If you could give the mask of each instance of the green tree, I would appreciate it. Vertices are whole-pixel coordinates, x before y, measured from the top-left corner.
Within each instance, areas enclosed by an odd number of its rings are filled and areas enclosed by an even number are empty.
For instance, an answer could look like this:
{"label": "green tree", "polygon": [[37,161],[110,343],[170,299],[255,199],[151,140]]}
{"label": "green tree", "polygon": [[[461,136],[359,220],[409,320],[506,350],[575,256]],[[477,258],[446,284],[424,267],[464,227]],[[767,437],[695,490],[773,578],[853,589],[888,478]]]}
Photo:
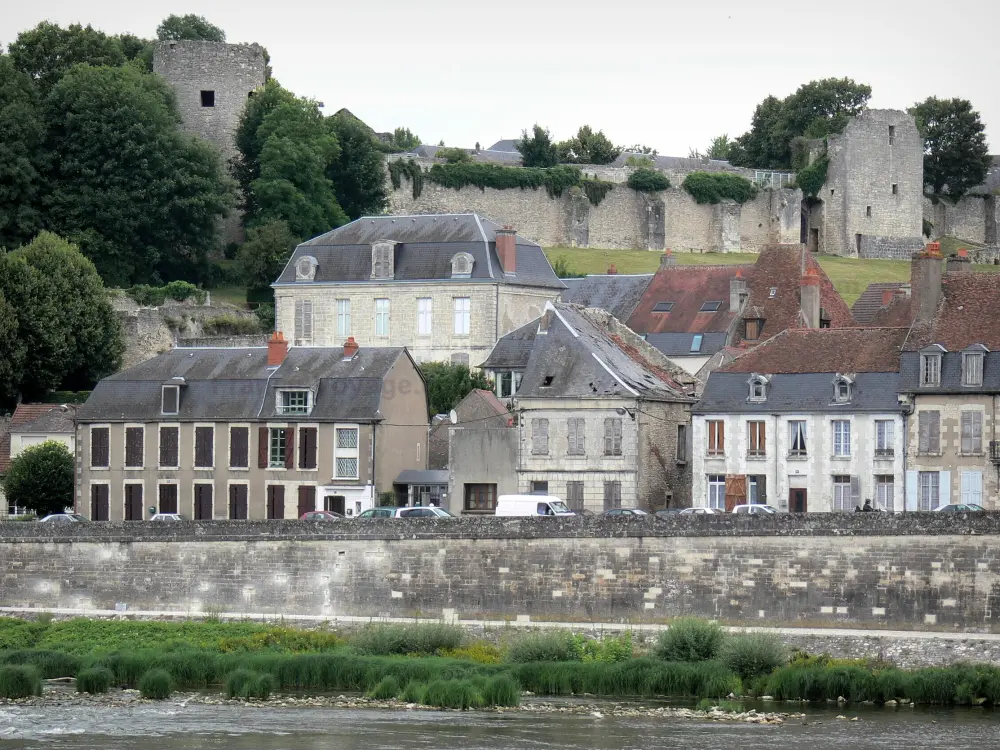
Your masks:
{"label": "green tree", "polygon": [[442,362],[428,362],[420,365],[420,369],[425,379],[431,416],[449,412],[474,389],[480,388],[489,390],[492,386],[480,370],[472,371],[465,365]]}
{"label": "green tree", "polygon": [[402,151],[410,151],[421,145],[421,139],[407,128],[397,127],[393,133],[392,145],[396,148]]}
{"label": "green tree", "polygon": [[191,40],[217,42],[226,42],[226,36],[223,30],[207,21],[205,17],[192,14],[181,16],[172,14],[161,22],[157,29],[157,38],[162,41],[169,40]]}
{"label": "green tree", "polygon": [[132,34],[120,34],[118,38],[127,61],[136,61],[145,72],[152,72],[153,62],[153,43],[151,40],[143,39]]}
{"label": "green tree", "polygon": [[790,154],[786,155],[786,145],[781,130],[782,101],[773,96],[767,96],[755,109],[750,130],[736,139],[730,149],[730,160],[732,164],[740,166],[773,167],[781,166],[786,159],[790,162]]}
{"label": "green tree", "polygon": [[636,144],[622,150],[624,153],[633,154],[648,155],[654,157],[658,154],[657,150],[642,144]]}
{"label": "green tree", "polygon": [[45,127],[36,90],[28,76],[15,68],[10,56],[0,55],[0,247],[16,247],[31,238],[41,226],[42,215],[40,210],[42,179],[39,169],[42,155]]}
{"label": "green tree", "polygon": [[347,118],[333,116],[326,120],[339,145],[339,151],[328,164],[326,174],[333,184],[337,201],[350,220],[366,215],[380,214],[385,210],[388,198],[386,190],[386,171],[384,159],[374,140],[362,124]]}
{"label": "green tree", "polygon": [[233,163],[233,173],[239,185],[243,200],[242,205],[246,217],[252,218],[258,211],[251,188],[252,183],[260,177],[260,155],[263,148],[263,139],[259,131],[265,117],[282,104],[295,104],[298,100],[294,94],[281,86],[276,79],[271,79],[249,99],[242,115],[235,134],[235,143],[238,154]]}
{"label": "green tree", "polygon": [[970,101],[958,98],[946,99],[931,97],[909,109],[924,140],[924,182],[932,188],[935,194],[945,193],[956,199],[985,181],[991,162],[985,135],[985,128],[977,111],[973,110]]}
{"label": "green tree", "polygon": [[32,510],[39,515],[61,512],[73,506],[74,476],[74,459],[65,444],[55,441],[48,441],[28,447],[12,459],[3,481],[3,489],[9,503]]}
{"label": "green tree", "polygon": [[46,21],[31,29],[20,33],[15,41],[9,45],[9,53],[16,68],[36,81],[42,94],[46,94],[70,68],[79,63],[85,63],[95,66],[119,66],[126,62],[126,56],[120,39],[94,29],[89,25],[85,27],[75,23],[64,29],[57,25]]}
{"label": "green tree", "polygon": [[180,132],[173,95],[162,78],[145,74],[131,66],[117,68],[80,66],[67,73],[48,95],[44,108],[49,125],[47,147],[52,162],[47,174],[52,189],[46,199],[48,226],[80,245],[107,283],[124,286],[135,283],[155,283],[172,278],[191,278],[204,263],[207,253],[216,247],[218,222],[233,203],[233,186],[225,174],[216,151],[208,144]]}
{"label": "green tree", "polygon": [[281,274],[299,240],[289,229],[286,221],[274,220],[248,230],[246,240],[238,251],[236,259],[242,277],[250,290],[269,290],[270,286]]}
{"label": "green tree", "polygon": [[52,233],[42,232],[30,244],[0,257],[0,292],[16,315],[17,337],[23,347],[21,376],[16,388],[25,399],[36,399],[55,389],[78,390],[89,388],[101,378],[114,372],[120,364],[124,348],[121,325],[93,264],[73,245]]}
{"label": "green tree", "polygon": [[250,221],[250,225],[258,225],[274,220],[285,220],[294,235],[303,238],[314,236],[346,223],[348,219],[336,198],[333,184],[326,174],[327,167],[340,155],[340,147],[336,137],[326,123],[315,102],[301,99],[294,102],[282,104],[265,116],[257,132],[259,142],[263,144],[260,154],[260,176],[250,185],[257,211]]}
{"label": "green tree", "polygon": [[597,164],[608,164],[614,161],[620,154],[623,149],[614,145],[605,135],[602,130],[594,133],[588,124],[580,127],[575,137],[557,144],[560,161],[564,163]]}
{"label": "green tree", "polygon": [[556,147],[552,141],[549,131],[536,124],[534,124],[530,137],[527,130],[523,131],[521,139],[517,141],[516,148],[521,153],[523,166],[528,167],[553,167],[559,162],[559,155]]}
{"label": "green tree", "polygon": [[473,161],[471,154],[462,148],[456,147],[439,148],[434,154],[435,158],[443,159],[448,163],[452,164],[459,163],[468,163]]}
{"label": "green tree", "polygon": [[12,306],[8,303],[4,294],[0,290],[0,351],[4,352],[0,359],[0,406],[11,406],[17,402],[17,397],[23,377],[23,372],[25,352],[25,342],[21,340],[18,334],[18,319]]}
{"label": "green tree", "polygon": [[727,134],[723,134],[713,138],[706,152],[706,156],[711,159],[720,160],[728,160],[729,154],[732,143],[729,139]]}

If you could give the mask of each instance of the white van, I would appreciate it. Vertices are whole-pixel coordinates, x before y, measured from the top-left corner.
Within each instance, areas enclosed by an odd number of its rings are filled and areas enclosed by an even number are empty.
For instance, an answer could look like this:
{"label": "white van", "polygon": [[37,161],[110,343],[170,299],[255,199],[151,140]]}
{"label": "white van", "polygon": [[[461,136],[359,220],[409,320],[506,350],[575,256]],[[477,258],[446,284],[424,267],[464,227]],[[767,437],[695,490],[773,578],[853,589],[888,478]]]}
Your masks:
{"label": "white van", "polygon": [[575,515],[562,500],[555,496],[543,495],[500,495],[497,500],[495,516],[569,516]]}

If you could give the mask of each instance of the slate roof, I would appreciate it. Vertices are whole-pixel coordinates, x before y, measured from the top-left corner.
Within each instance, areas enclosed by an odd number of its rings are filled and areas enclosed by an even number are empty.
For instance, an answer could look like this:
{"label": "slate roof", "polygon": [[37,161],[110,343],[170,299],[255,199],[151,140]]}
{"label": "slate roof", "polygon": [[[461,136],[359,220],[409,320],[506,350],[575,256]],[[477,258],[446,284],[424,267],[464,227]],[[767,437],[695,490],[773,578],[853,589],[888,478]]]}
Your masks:
{"label": "slate roof", "polygon": [[656,400],[689,402],[693,400],[684,393],[668,372],[645,359],[638,351],[624,347],[621,342],[589,319],[582,308],[562,303],[547,303],[543,317],[549,321],[547,333],[538,333],[517,393],[518,398],[600,397],[618,396]]}
{"label": "slate roof", "polygon": [[[747,306],[760,308],[763,312],[764,324],[760,334],[761,341],[786,329],[802,327],[804,323],[800,309],[800,288],[802,276],[802,259],[805,252],[805,267],[807,271],[811,269],[819,278],[821,307],[831,322],[831,328],[853,327],[855,323],[847,306],[814,256],[801,245],[768,245],[760,254],[747,279],[749,295]],[[739,343],[742,339],[742,328],[737,325],[733,343]],[[774,297],[769,296],[771,288],[775,289]]]}
{"label": "slate roof", "polygon": [[788,329],[745,353],[720,370],[726,372],[773,374],[898,372],[900,352],[908,333],[907,328]]}
{"label": "slate roof", "polygon": [[493,151],[514,152],[519,154],[516,144],[517,144],[517,139],[503,139],[498,141],[489,147],[489,150]]}
{"label": "slate roof", "polygon": [[[515,149],[511,151],[507,150],[481,149],[477,151],[473,149],[461,148],[461,150],[469,154],[474,161],[483,162],[500,163],[510,165],[521,165],[522,155]],[[437,152],[446,147],[431,145],[421,145],[407,153],[417,157],[432,158],[437,158]]]}
{"label": "slate roof", "polygon": [[[539,245],[520,236],[516,237],[516,274],[505,274],[500,264],[495,245],[496,230],[504,228],[499,224],[474,214],[437,214],[431,215],[364,217],[300,244],[297,248],[275,284],[304,285],[319,283],[385,283],[385,279],[371,279],[371,244],[383,240],[395,241],[394,281],[451,281],[457,284],[484,282],[562,289],[566,287],[557,277]],[[459,252],[469,253],[475,259],[470,279],[451,279],[451,259]],[[314,281],[295,281],[295,263],[303,256],[316,257],[317,266]]]}
{"label": "slate roof", "polygon": [[902,352],[900,367],[900,390],[918,395],[945,394],[963,394],[1000,393],[1000,352],[985,352],[983,364],[983,384],[979,386],[962,386],[962,351],[948,352],[942,355],[940,382],[938,386],[920,386],[920,353],[915,352]]}
{"label": "slate roof", "polygon": [[[746,279],[752,270],[753,265],[738,265],[692,266],[664,265],[654,274],[633,314],[627,320],[627,325],[639,334],[667,333],[723,333],[728,331],[736,311],[730,310],[730,281],[739,273]],[[720,302],[719,309],[713,312],[700,312],[702,305],[710,301]],[[656,305],[664,302],[673,303],[669,313],[653,312]],[[687,344],[690,349],[690,336]]]}
{"label": "slate roof", "polygon": [[906,351],[917,351],[930,344],[938,343],[950,352],[958,351],[974,344],[982,344],[992,351],[1000,351],[1000,328],[997,317],[1000,306],[1000,275],[965,271],[966,272],[943,274],[941,299],[935,316],[931,321],[915,323],[906,344]]}
{"label": "slate roof", "polygon": [[481,368],[491,370],[520,370],[526,367],[529,359],[540,320],[536,319],[505,335],[498,340],[487,359],[482,363]]}
{"label": "slate roof", "polygon": [[749,402],[749,374],[740,372],[716,371],[711,373],[700,400],[691,410],[698,414],[755,413],[763,414],[824,412],[835,413],[870,412],[898,413],[900,408],[897,399],[900,377],[897,372],[858,373],[854,379],[851,402],[845,404],[833,402],[836,371],[811,373],[777,374],[769,376],[766,402]]}
{"label": "slate roof", "polygon": [[631,152],[622,152],[610,166],[625,167],[629,157],[650,158],[654,161],[654,168],[675,171],[727,171],[738,172],[745,171],[732,165],[727,161],[685,157],[677,157],[661,155],[640,154]]}
{"label": "slate roof", "polygon": [[[728,334],[723,332],[719,333],[693,334],[689,333],[657,333],[649,334],[645,337],[648,343],[668,357],[695,356],[711,356],[725,347]],[[695,336],[702,336],[701,344],[697,350],[692,350]]]}
{"label": "slate roof", "polygon": [[[176,348],[101,381],[77,414],[77,420],[84,422],[161,421],[161,386],[178,377],[184,378],[178,415],[167,419],[179,421],[211,420],[219,421],[279,418],[288,421],[329,421],[368,422],[381,420],[379,408],[384,378],[400,356],[408,356],[403,348],[361,348],[352,360],[344,361],[342,348],[311,348],[291,347],[282,365],[276,369],[267,367],[267,348]],[[314,388],[314,406],[310,415],[298,416],[277,413],[277,390],[291,387]]]}
{"label": "slate roof", "polygon": [[653,278],[653,274],[628,275],[620,274],[608,274],[606,275],[589,275],[583,278],[567,279],[563,280],[568,289],[559,296],[561,301],[589,308],[598,308],[606,310],[623,322],[627,321],[638,305],[645,290]]}
{"label": "slate roof", "polygon": [[[0,475],[5,474],[10,464],[11,442],[11,435],[35,432],[62,433],[74,431],[72,416],[75,406],[66,406],[70,410],[67,418],[60,405],[51,403],[39,404],[20,403],[16,408],[5,431],[0,434]],[[50,425],[58,429],[34,430],[25,429],[36,423],[40,427]]]}
{"label": "slate roof", "polygon": [[851,312],[855,321],[860,324],[868,324],[873,322],[880,312],[887,309],[889,305],[883,304],[885,293],[892,293],[890,304],[895,298],[895,294],[907,286],[907,282],[876,282],[870,284],[851,307]]}

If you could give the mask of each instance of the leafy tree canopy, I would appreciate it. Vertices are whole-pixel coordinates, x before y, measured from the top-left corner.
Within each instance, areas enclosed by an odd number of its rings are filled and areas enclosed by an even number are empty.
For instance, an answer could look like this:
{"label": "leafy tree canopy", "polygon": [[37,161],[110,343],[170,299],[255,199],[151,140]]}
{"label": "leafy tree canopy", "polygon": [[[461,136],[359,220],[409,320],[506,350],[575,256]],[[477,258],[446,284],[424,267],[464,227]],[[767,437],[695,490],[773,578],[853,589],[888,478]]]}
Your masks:
{"label": "leafy tree canopy", "polygon": [[240,248],[236,258],[242,277],[250,289],[269,289],[271,283],[276,280],[287,263],[299,239],[289,229],[287,223],[281,220],[274,220],[248,230],[246,240]]}
{"label": "leafy tree canopy", "polygon": [[87,63],[94,66],[116,66],[124,64],[127,58],[121,40],[94,29],[89,25],[73,24],[64,29],[57,25],[46,21],[32,29],[21,32],[8,50],[16,68],[37,82],[42,93],[47,93],[70,68],[79,63]]}
{"label": "leafy tree canopy", "polygon": [[806,83],[783,100],[770,95],[758,105],[754,113],[750,131],[739,137],[730,147],[729,156],[731,162],[740,166],[785,169],[792,167],[792,141],[797,138],[820,138],[842,131],[850,117],[858,115],[864,110],[871,95],[871,87],[848,78],[831,78]]}
{"label": "leafy tree canopy", "polygon": [[399,127],[393,131],[392,145],[397,149],[404,151],[410,151],[421,145],[421,139],[407,128]]}
{"label": "leafy tree canopy", "polygon": [[[37,399],[53,389],[78,390],[89,387],[118,368],[124,349],[121,327],[94,266],[74,245],[51,233],[42,232],[30,244],[0,257],[0,293],[6,300],[16,321],[16,338],[20,344],[13,359],[21,361],[20,370],[9,373],[13,380],[3,389],[9,394],[16,391],[27,399]],[[11,316],[0,309],[0,339],[9,329]]]}
{"label": "leafy tree canopy", "polygon": [[435,158],[440,158],[451,164],[473,162],[471,154],[462,148],[454,147],[446,147],[440,148],[434,154]]}
{"label": "leafy tree canopy", "polygon": [[7,500],[12,504],[30,509],[39,515],[58,513],[73,506],[74,474],[74,459],[67,447],[61,442],[47,441],[27,448],[12,459],[2,483]]}
{"label": "leafy tree canopy", "polygon": [[549,131],[535,123],[530,136],[527,130],[523,131],[521,139],[516,142],[516,148],[521,153],[523,166],[528,167],[552,167],[559,163],[559,156],[557,148],[551,139]]}
{"label": "leafy tree canopy", "polygon": [[160,77],[146,75],[134,67],[93,67],[80,65],[69,71],[54,87],[44,103],[49,129],[46,147],[52,162],[47,175],[53,190],[46,198],[48,225],[80,245],[107,282],[120,286],[193,276],[216,243],[218,221],[232,205],[232,184],[225,174],[216,151],[208,144],[180,132],[172,93]]}
{"label": "leafy tree canopy", "polygon": [[360,123],[350,118],[335,117],[326,118],[330,131],[336,138],[340,148],[338,153],[328,162],[326,175],[333,185],[337,201],[349,219],[353,220],[365,215],[381,214],[385,210],[388,198],[386,188],[386,170],[382,154],[368,130]]}
{"label": "leafy tree canopy", "polygon": [[170,14],[157,28],[157,38],[162,41],[169,40],[189,40],[219,42],[226,42],[226,36],[223,30],[207,21],[205,17],[192,14],[181,16]]}
{"label": "leafy tree canopy", "polygon": [[261,90],[256,91],[254,97],[249,99],[239,122],[235,136],[235,143],[238,153],[233,165],[233,171],[243,195],[243,209],[249,215],[253,215],[256,210],[250,185],[260,176],[260,154],[263,148],[263,140],[258,133],[265,117],[280,105],[286,103],[295,103],[298,99],[292,92],[282,87],[276,79],[269,79]]}
{"label": "leafy tree canopy", "polygon": [[931,97],[909,109],[924,140],[924,182],[932,188],[935,194],[945,193],[956,199],[985,181],[991,162],[985,135],[985,128],[977,111],[973,110],[970,102],[959,98],[945,99]]}
{"label": "leafy tree canopy", "polygon": [[593,132],[590,126],[586,125],[580,127],[576,136],[568,140],[557,144],[560,161],[567,163],[594,164],[608,164],[614,161],[622,151],[621,147],[615,146],[605,135],[603,131]]}
{"label": "leafy tree canopy", "polygon": [[8,405],[16,403],[23,374],[25,351],[25,342],[19,337],[17,316],[12,306],[8,303],[4,294],[0,290],[0,351],[4,352],[0,360],[0,405]]}
{"label": "leafy tree canopy", "polygon": [[40,104],[36,89],[28,75],[16,69],[11,57],[0,54],[0,177],[0,247],[16,247],[29,239],[41,228],[42,216],[40,198],[43,185],[40,170],[42,155],[40,148],[44,140],[45,126],[40,111]]}
{"label": "leafy tree canopy", "polygon": [[426,382],[430,412],[431,416],[449,412],[474,389],[481,388],[489,390],[492,386],[480,370],[472,371],[465,365],[442,362],[429,362],[419,365]]}
{"label": "leafy tree canopy", "polygon": [[636,144],[622,150],[626,153],[647,155],[655,157],[658,153],[658,151],[646,145],[640,144]]}
{"label": "leafy tree canopy", "polygon": [[723,134],[713,138],[705,154],[709,159],[720,160],[728,160],[732,143],[729,139],[727,134]]}

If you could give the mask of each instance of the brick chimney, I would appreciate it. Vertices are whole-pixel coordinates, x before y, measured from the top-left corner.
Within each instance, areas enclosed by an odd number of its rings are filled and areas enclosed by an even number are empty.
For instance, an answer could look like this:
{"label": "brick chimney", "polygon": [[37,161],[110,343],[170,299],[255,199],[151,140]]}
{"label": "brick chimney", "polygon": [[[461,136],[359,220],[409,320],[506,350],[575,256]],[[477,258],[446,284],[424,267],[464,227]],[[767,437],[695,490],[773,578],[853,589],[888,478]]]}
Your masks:
{"label": "brick chimney", "polygon": [[287,356],[288,348],[288,343],[281,331],[275,331],[268,342],[267,363],[268,367],[276,367],[281,365]]}
{"label": "brick chimney", "polygon": [[673,266],[677,263],[676,258],[672,253],[671,249],[667,248],[665,252],[661,257],[660,262],[660,267],[669,266]]}
{"label": "brick chimney", "polygon": [[613,264],[608,268],[607,273],[609,275],[616,275],[618,272],[615,264]]}
{"label": "brick chimney", "polygon": [[940,244],[936,242],[927,243],[925,250],[913,255],[911,261],[911,307],[916,321],[930,321],[936,313],[941,298],[942,268],[942,257],[940,251]]}
{"label": "brick chimney", "polygon": [[807,328],[820,328],[820,278],[815,268],[808,268],[800,281],[800,308]]}
{"label": "brick chimney", "polygon": [[956,254],[948,258],[946,262],[946,273],[959,273],[968,271],[970,268],[970,259],[966,248],[959,248]]}
{"label": "brick chimney", "polygon": [[346,360],[350,360],[356,355],[360,348],[353,336],[349,336],[343,346],[343,358]]}
{"label": "brick chimney", "polygon": [[746,280],[743,278],[741,269],[737,269],[735,276],[730,279],[730,295],[729,308],[731,312],[735,312],[740,309],[744,301],[748,297]]}
{"label": "brick chimney", "polygon": [[516,275],[516,231],[511,225],[505,225],[503,229],[496,230],[495,246],[504,273],[508,275]]}

